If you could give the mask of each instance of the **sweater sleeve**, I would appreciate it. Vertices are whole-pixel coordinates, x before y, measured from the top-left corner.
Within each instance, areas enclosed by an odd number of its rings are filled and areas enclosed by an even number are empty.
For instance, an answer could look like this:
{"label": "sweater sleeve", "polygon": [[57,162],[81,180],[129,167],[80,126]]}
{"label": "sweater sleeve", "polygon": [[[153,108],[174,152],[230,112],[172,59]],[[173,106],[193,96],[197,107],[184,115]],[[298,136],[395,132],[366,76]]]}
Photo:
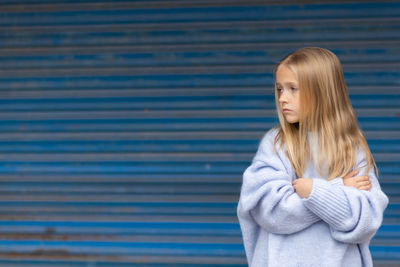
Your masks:
{"label": "sweater sleeve", "polygon": [[[347,186],[333,186],[326,181],[321,179],[314,179],[311,194],[307,199],[303,199],[305,206],[315,213],[323,220],[330,225],[331,233],[333,238],[341,242],[350,243],[362,243],[370,240],[381,225],[383,217],[383,213],[388,203],[388,199],[381,189],[373,167],[371,168],[368,175],[372,184],[370,191],[360,190]],[[357,165],[360,170],[360,173],[364,173],[366,163],[364,158],[358,161]]]}
{"label": "sweater sleeve", "polygon": [[279,155],[273,151],[274,134],[268,133],[263,139],[255,156],[252,163],[244,173],[240,199],[238,206],[238,214],[239,220],[254,220],[259,226],[272,233],[279,234],[291,234],[303,230],[321,219],[308,209],[306,208],[301,199],[295,192],[292,185],[292,178],[286,169]]}

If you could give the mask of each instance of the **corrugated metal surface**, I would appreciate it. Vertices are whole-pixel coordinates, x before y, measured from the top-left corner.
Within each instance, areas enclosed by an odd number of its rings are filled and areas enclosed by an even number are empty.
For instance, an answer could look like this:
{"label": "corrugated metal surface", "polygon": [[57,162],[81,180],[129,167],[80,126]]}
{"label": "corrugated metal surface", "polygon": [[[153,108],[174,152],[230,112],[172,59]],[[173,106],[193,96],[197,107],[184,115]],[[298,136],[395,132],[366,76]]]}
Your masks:
{"label": "corrugated metal surface", "polygon": [[2,0],[0,7],[0,266],[246,266],[245,258],[235,211],[243,171],[249,164],[265,131],[277,122],[274,111],[272,65],[285,54],[299,47],[314,45],[332,49],[342,61],[353,104],[380,169],[382,186],[391,199],[382,227],[370,245],[376,266],[399,266],[400,258],[400,70],[400,3],[375,1],[346,3],[340,2],[318,4],[314,1],[210,1],[10,1]]}

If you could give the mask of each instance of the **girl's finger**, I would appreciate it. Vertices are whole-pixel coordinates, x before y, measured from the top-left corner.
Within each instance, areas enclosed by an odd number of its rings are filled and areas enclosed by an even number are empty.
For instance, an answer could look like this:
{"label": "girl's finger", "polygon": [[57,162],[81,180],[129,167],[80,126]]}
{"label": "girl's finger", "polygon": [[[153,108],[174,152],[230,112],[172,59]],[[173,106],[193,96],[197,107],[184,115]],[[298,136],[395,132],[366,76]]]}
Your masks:
{"label": "girl's finger", "polygon": [[362,185],[358,187],[358,189],[363,190],[370,190],[372,186],[372,184],[367,184],[369,185]]}
{"label": "girl's finger", "polygon": [[346,176],[342,178],[351,178],[358,174],[359,170],[358,168],[357,170],[355,170],[351,172],[350,172],[346,175],[344,175]]}
{"label": "girl's finger", "polygon": [[367,191],[370,189],[370,186],[362,186],[357,189]]}
{"label": "girl's finger", "polygon": [[358,182],[358,185],[361,186],[370,186],[370,181],[369,180],[367,181]]}
{"label": "girl's finger", "polygon": [[370,180],[368,176],[359,176],[355,178],[357,182],[368,181]]}

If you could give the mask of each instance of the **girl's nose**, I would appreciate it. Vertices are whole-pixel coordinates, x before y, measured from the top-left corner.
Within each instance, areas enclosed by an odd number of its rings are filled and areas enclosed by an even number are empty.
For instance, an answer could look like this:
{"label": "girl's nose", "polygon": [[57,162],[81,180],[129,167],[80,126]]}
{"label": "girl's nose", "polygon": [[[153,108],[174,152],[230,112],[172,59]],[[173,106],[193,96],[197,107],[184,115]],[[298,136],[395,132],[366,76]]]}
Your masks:
{"label": "girl's nose", "polygon": [[279,97],[279,102],[282,103],[287,103],[287,97],[285,91],[282,91],[281,95]]}

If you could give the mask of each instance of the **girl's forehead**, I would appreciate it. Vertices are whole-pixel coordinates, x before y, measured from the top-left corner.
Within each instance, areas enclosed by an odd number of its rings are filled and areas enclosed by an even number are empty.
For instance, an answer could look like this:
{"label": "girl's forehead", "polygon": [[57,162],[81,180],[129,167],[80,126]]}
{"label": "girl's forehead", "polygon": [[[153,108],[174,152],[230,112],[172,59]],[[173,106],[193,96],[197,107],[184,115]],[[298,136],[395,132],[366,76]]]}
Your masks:
{"label": "girl's forehead", "polygon": [[289,66],[285,64],[282,64],[278,66],[276,70],[276,74],[281,73],[290,73],[294,75],[295,75],[295,73],[292,69],[291,66]]}
{"label": "girl's forehead", "polygon": [[284,66],[279,66],[276,72],[275,79],[277,83],[297,83],[298,81],[296,74],[290,69],[288,67]]}

